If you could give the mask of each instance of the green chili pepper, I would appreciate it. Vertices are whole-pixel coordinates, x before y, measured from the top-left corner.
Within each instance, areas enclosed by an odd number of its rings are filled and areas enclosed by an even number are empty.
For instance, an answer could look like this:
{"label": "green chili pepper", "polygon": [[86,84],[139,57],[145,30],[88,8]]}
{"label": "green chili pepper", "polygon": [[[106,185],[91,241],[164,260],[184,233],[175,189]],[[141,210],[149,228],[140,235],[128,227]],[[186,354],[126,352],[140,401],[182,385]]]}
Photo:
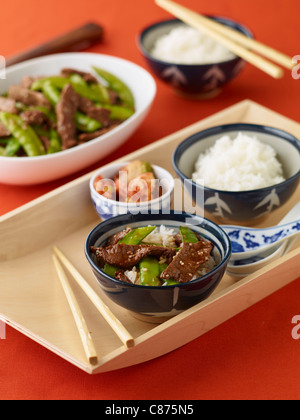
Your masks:
{"label": "green chili pepper", "polygon": [[29,107],[20,102],[16,102],[16,106],[17,110],[21,112],[27,110],[28,108]]}
{"label": "green chili pepper", "polygon": [[198,243],[199,241],[199,240],[195,233],[189,228],[181,226],[179,229],[182,240],[185,243]]}
{"label": "green chili pepper", "polygon": [[140,275],[140,279],[141,285],[150,286],[159,286],[160,284],[160,269],[159,264],[157,259],[150,257],[145,257],[140,261],[139,265]]}
{"label": "green chili pepper", "polygon": [[46,81],[44,84],[43,82],[42,91],[44,95],[48,100],[52,106],[53,106],[57,105],[60,100],[61,94],[60,96],[60,92],[57,87],[54,86],[50,81]]}
{"label": "green chili pepper", "polygon": [[76,111],[75,116],[75,121],[77,129],[84,132],[93,132],[97,130],[102,127],[102,124],[98,121],[92,118],[91,118],[84,114],[78,111]]}
{"label": "green chili pepper", "polygon": [[103,270],[106,274],[114,278],[116,274],[119,269],[116,267],[106,263]]}
{"label": "green chili pepper", "polygon": [[100,99],[93,93],[93,92],[89,87],[85,80],[79,75],[77,74],[71,74],[69,78],[69,83],[71,83],[76,93],[77,93],[81,96],[85,97],[93,101],[96,101]]}
{"label": "green chili pepper", "polygon": [[107,71],[96,67],[93,67],[93,68],[97,74],[101,77],[107,82],[110,89],[116,92],[123,103],[128,106],[132,108],[134,108],[135,104],[134,103],[134,98],[132,93],[128,86],[121,80],[119,78]]}
{"label": "green chili pepper", "polygon": [[61,90],[68,84],[72,84],[73,88],[78,94],[91,100],[97,102],[109,104],[110,102],[110,97],[108,91],[106,87],[100,84],[93,83],[89,84],[78,74],[71,74],[69,78],[56,76],[50,77],[45,78],[37,80],[31,85],[31,90],[38,91],[42,91],[45,95],[44,86],[50,83],[55,89]]}
{"label": "green chili pepper", "polygon": [[159,274],[161,275],[164,270],[168,267],[168,264],[166,263],[161,263],[163,264],[159,264],[160,271]]}
{"label": "green chili pepper", "polygon": [[56,88],[63,89],[66,84],[70,82],[69,81],[68,78],[57,76],[52,76],[40,79],[39,79],[33,82],[30,88],[31,90],[36,91],[42,91],[45,83],[50,82],[52,86],[55,86]]}
{"label": "green chili pepper", "polygon": [[132,116],[134,114],[134,110],[132,108],[128,108],[123,106],[111,105],[107,105],[103,104],[102,107],[110,111],[110,119],[115,120],[125,120]]}
{"label": "green chili pepper", "polygon": [[0,146],[0,156],[6,156],[6,152],[4,147]]}
{"label": "green chili pepper", "polygon": [[98,84],[94,83],[93,83],[89,85],[89,86],[94,95],[98,98],[96,101],[97,103],[98,101],[102,104],[110,104],[110,97],[108,89],[106,87],[99,83]]}
{"label": "green chili pepper", "polygon": [[[167,285],[175,285],[180,283],[176,281],[171,279],[163,279],[162,282]],[[159,275],[161,275],[164,270],[168,267],[168,264],[166,263],[162,263],[164,264],[159,264],[159,270],[160,268],[159,272],[160,271]]]}
{"label": "green chili pepper", "polygon": [[165,284],[169,286],[171,285],[175,285],[180,284],[180,283],[174,280],[169,279],[165,280],[167,279],[162,280],[165,282],[163,283],[167,283]]}
{"label": "green chili pepper", "polygon": [[36,156],[45,154],[44,146],[39,138],[35,132],[30,125],[27,126],[21,118],[17,115],[3,112],[0,112],[0,120],[9,131],[19,142],[28,156]]}
{"label": "green chili pepper", "polygon": [[98,101],[101,102],[109,103],[109,95],[107,89],[103,86],[95,84],[89,85],[80,75],[76,74],[71,74],[69,78],[61,77],[49,77],[35,81],[31,86],[31,90],[40,90],[44,92],[45,85],[50,85],[58,90],[62,90],[67,84],[71,84],[76,92],[80,95],[89,99],[96,102]]}
{"label": "green chili pepper", "polygon": [[49,131],[45,130],[42,126],[37,125],[33,125],[32,127],[38,136],[43,136],[48,138],[49,136]]}
{"label": "green chili pepper", "polygon": [[[93,85],[89,85],[80,75],[76,74],[72,74],[69,78],[69,82],[67,83],[71,83],[74,89],[79,95],[89,99],[93,101],[94,102],[109,103],[109,96],[106,88],[104,86],[103,89],[102,89],[95,84]],[[103,93],[106,92],[106,94]]]}
{"label": "green chili pepper", "polygon": [[21,147],[21,145],[19,141],[14,137],[10,137],[7,142],[6,149],[5,147],[5,152],[6,156],[15,156]]}
{"label": "green chili pepper", "polygon": [[60,152],[62,148],[61,147],[61,140],[56,130],[52,129],[51,128],[49,135],[49,146],[47,152],[47,154],[50,154]]}
{"label": "green chili pepper", "polygon": [[127,233],[118,243],[130,245],[137,245],[141,243],[143,239],[151,233],[156,227],[157,226],[146,226],[148,227],[143,227],[134,229]]}

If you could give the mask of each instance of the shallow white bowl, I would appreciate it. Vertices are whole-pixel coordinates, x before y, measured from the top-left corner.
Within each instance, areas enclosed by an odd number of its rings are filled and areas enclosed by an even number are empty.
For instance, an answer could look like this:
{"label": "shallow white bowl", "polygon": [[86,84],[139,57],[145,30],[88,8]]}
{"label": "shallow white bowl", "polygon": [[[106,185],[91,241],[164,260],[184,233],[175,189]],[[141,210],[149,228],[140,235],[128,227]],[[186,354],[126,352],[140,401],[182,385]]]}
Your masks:
{"label": "shallow white bowl", "polygon": [[156,95],[156,84],[151,75],[141,67],[129,61],[116,57],[106,55],[89,53],[65,53],[52,55],[27,61],[8,68],[6,72],[6,80],[1,81],[1,93],[5,92],[10,85],[19,83],[24,76],[43,76],[59,74],[64,67],[77,69],[93,73],[92,66],[100,67],[114,74],[125,82],[132,91],[135,99],[136,111],[130,118],[109,132],[82,145],[55,154],[35,157],[0,157],[0,183],[23,185],[43,183],[64,177],[95,163],[112,152],[128,139],[144,120]]}
{"label": "shallow white bowl", "polygon": [[90,181],[90,191],[92,200],[95,208],[100,218],[106,220],[114,216],[130,213],[133,214],[147,214],[156,213],[160,211],[164,214],[170,214],[170,209],[174,188],[174,177],[166,170],[156,165],[152,165],[156,179],[160,180],[160,184],[162,188],[163,192],[162,196],[153,200],[140,203],[129,203],[108,199],[97,192],[94,187],[95,180],[100,175],[105,179],[113,179],[114,176],[120,172],[118,171],[129,163],[127,162],[123,163],[110,164],[95,172]]}

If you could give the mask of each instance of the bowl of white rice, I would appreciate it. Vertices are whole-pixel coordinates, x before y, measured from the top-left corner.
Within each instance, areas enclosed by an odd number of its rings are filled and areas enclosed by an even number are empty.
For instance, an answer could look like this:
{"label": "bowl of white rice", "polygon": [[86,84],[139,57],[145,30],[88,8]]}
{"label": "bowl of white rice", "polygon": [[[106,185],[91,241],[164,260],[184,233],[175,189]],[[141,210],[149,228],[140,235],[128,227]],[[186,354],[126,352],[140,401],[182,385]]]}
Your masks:
{"label": "bowl of white rice", "polygon": [[195,201],[207,212],[222,220],[249,221],[267,216],[288,201],[296,191],[300,180],[300,141],[291,134],[276,128],[266,126],[238,123],[213,127],[197,133],[183,141],[176,149],[173,156],[173,168]]}
{"label": "bowl of white rice", "polygon": [[[189,26],[177,19],[171,19],[152,24],[141,31],[138,37],[138,47],[147,63],[155,75],[172,87],[175,92],[192,99],[213,97],[221,92],[222,87],[238,75],[246,63],[230,51],[205,34],[196,29]],[[214,20],[240,32],[249,37],[253,37],[252,33],[244,26],[228,18],[209,16]]]}

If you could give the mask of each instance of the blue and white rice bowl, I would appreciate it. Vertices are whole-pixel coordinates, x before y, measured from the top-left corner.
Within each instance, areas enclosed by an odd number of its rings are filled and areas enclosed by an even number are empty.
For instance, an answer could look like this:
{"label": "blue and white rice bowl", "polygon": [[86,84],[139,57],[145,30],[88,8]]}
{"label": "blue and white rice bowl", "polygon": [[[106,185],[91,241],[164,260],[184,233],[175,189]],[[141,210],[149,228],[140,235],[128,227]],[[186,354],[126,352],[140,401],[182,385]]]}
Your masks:
{"label": "blue and white rice bowl", "polygon": [[144,214],[161,211],[166,214],[170,212],[171,205],[174,189],[174,178],[168,171],[163,168],[156,165],[151,165],[153,169],[156,179],[158,179],[162,188],[162,195],[158,198],[148,201],[137,203],[130,203],[109,199],[98,193],[95,189],[94,184],[96,179],[100,175],[105,179],[113,180],[114,176],[119,173],[120,170],[130,162],[122,162],[108,165],[97,171],[94,174],[90,180],[90,192],[92,201],[98,214],[101,219],[106,220],[118,215],[127,213],[136,214],[140,213]]}
{"label": "blue and white rice bowl", "polygon": [[[155,75],[160,78],[163,82],[171,86],[176,92],[188,97],[198,99],[212,97],[216,96],[224,86],[238,75],[246,64],[242,58],[235,56],[226,60],[207,64],[185,64],[170,62],[163,59],[159,59],[153,56],[152,49],[158,39],[164,35],[168,34],[171,30],[180,26],[186,25],[181,21],[177,19],[168,19],[148,26],[141,31],[138,37],[138,46],[146,62]],[[243,25],[231,19],[214,16],[208,16],[212,19],[231,28],[236,30],[249,37],[253,38],[251,31]]]}
{"label": "blue and white rice bowl", "polygon": [[[268,216],[272,212],[287,202],[295,192],[299,184],[300,178],[300,141],[292,135],[280,129],[260,125],[239,123],[213,127],[197,133],[183,141],[176,149],[173,156],[173,168],[193,198],[202,197],[203,202],[197,204],[204,206],[205,211],[223,221],[251,221]],[[225,135],[235,138],[239,132],[255,136],[262,142],[271,146],[276,151],[278,159],[282,164],[285,180],[278,184],[263,188],[245,191],[227,191],[209,188],[204,185],[192,181],[192,176],[198,156],[214,145],[217,139]]]}
{"label": "blue and white rice bowl", "polygon": [[[144,317],[151,322],[158,322],[176,315],[197,304],[205,299],[213,292],[220,282],[224,274],[231,255],[231,244],[228,236],[219,226],[207,219],[187,213],[176,214],[172,211],[167,215],[161,214],[135,215],[130,214],[117,216],[101,223],[92,230],[87,238],[85,246],[85,253],[93,273],[103,292],[116,303],[132,312],[136,317]],[[92,246],[102,246],[110,236],[128,227],[133,228],[152,225],[158,226],[162,225],[168,228],[176,228],[188,224],[193,231],[198,233],[208,240],[212,241],[214,245],[213,251],[217,264],[211,271],[201,277],[189,282],[166,286],[148,286],[126,283],[113,278],[100,269],[90,248]]]}

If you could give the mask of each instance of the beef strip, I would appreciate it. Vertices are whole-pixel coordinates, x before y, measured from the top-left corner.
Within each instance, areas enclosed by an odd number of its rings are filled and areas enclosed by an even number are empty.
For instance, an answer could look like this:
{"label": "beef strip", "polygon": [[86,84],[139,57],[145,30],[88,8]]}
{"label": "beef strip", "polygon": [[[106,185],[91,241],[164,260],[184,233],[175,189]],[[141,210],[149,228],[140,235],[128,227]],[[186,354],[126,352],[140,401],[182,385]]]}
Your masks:
{"label": "beef strip", "polygon": [[79,134],[78,139],[80,144],[94,139],[104,134],[105,134],[116,127],[121,123],[117,122],[113,124],[106,128],[101,129],[91,133],[83,133]]}
{"label": "beef strip", "polygon": [[90,117],[98,121],[105,127],[109,126],[110,120],[110,111],[104,108],[98,107],[95,106],[93,102],[89,99],[78,95],[79,97],[79,109],[84,113]]}
{"label": "beef strip", "polygon": [[8,131],[7,129],[0,121],[0,138],[7,137],[10,135],[9,129]]}
{"label": "beef strip", "polygon": [[213,247],[212,242],[202,240],[196,243],[183,243],[182,247],[173,260],[168,266],[161,274],[161,278],[165,280],[171,279],[177,281],[181,283],[191,281],[200,265],[207,261],[209,258],[210,253]]}
{"label": "beef strip", "polygon": [[16,105],[16,101],[13,99],[8,98],[4,97],[0,97],[0,111],[2,111],[10,113],[17,114],[18,112]]}
{"label": "beef strip", "polygon": [[21,113],[20,116],[23,120],[25,122],[28,124],[39,125],[44,127],[47,129],[53,127],[54,127],[54,125],[49,119],[42,111],[34,110],[28,110]]}
{"label": "beef strip", "polygon": [[66,68],[61,71],[61,75],[64,77],[68,77],[72,74],[77,74],[81,76],[86,82],[91,83],[98,83],[98,80],[92,74],[74,69],[70,68]]}
{"label": "beef strip", "polygon": [[115,105],[113,104],[117,104],[121,101],[119,101],[119,97],[118,93],[112,90],[108,89],[109,98],[110,104]]}
{"label": "beef strip", "polygon": [[127,227],[127,228],[120,232],[118,232],[112,236],[107,240],[105,245],[106,247],[115,245],[128,233],[132,230],[130,227]]}
{"label": "beef strip", "polygon": [[49,108],[47,109],[51,109],[51,106],[49,102],[44,95],[40,92],[35,92],[17,85],[11,85],[8,91],[8,98],[12,99],[18,102],[22,102],[24,105],[31,106],[43,106]]}
{"label": "beef strip", "polygon": [[148,245],[135,245],[118,244],[104,248],[102,247],[96,248],[91,246],[91,251],[95,254],[100,263],[104,262],[117,267],[124,269],[128,269],[139,263],[140,260],[147,256],[152,256],[161,257],[161,256],[167,260],[171,260],[175,256],[176,252],[176,248],[167,248],[158,246]]}
{"label": "beef strip", "polygon": [[50,139],[48,137],[40,135],[39,137],[44,146],[46,152],[49,148],[50,144]]}
{"label": "beef strip", "polygon": [[28,89],[30,89],[32,85],[36,80],[39,80],[43,77],[38,77],[24,76],[21,81],[20,84],[21,87]]}
{"label": "beef strip", "polygon": [[126,283],[128,283],[132,284],[132,283],[129,278],[128,278],[124,272],[124,270],[120,270],[116,272],[115,277],[117,279]]}
{"label": "beef strip", "polygon": [[62,149],[64,150],[77,145],[76,134],[76,129],[74,115],[77,110],[79,106],[79,96],[73,89],[72,85],[68,84],[64,88],[62,92],[60,102],[56,105],[57,125],[57,129],[60,136],[62,140]]}
{"label": "beef strip", "polygon": [[182,238],[180,233],[177,233],[174,237],[177,248],[178,246],[179,248],[182,243]]}

